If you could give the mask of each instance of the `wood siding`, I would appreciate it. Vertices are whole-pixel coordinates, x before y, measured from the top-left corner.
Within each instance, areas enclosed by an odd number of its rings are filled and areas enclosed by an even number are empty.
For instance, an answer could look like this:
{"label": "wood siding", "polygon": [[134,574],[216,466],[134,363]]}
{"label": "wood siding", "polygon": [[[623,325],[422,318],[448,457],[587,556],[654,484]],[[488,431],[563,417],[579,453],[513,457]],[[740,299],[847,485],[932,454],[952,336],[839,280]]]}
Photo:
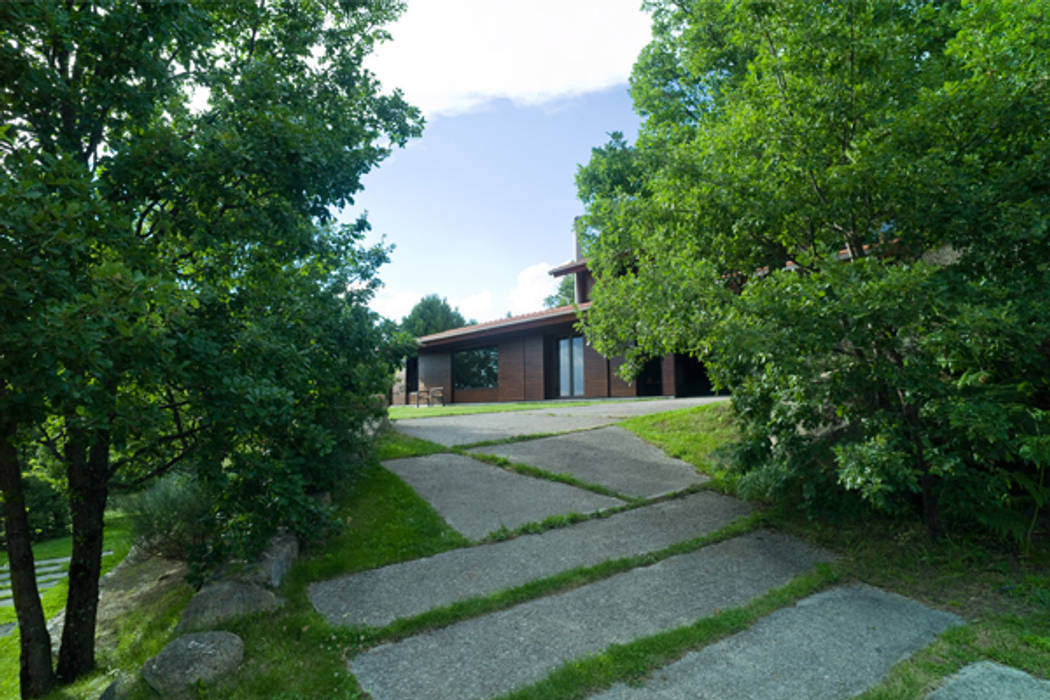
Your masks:
{"label": "wood siding", "polygon": [[524,399],[532,401],[546,399],[544,382],[545,370],[543,337],[538,334],[527,336],[522,340],[523,350]]}
{"label": "wood siding", "polygon": [[588,344],[584,343],[584,397],[589,398],[609,397],[609,362]]}
{"label": "wood siding", "polygon": [[616,397],[632,397],[637,396],[637,392],[636,387],[633,383],[629,384],[622,379],[616,372],[623,363],[623,358],[617,357],[609,360],[609,396]]}

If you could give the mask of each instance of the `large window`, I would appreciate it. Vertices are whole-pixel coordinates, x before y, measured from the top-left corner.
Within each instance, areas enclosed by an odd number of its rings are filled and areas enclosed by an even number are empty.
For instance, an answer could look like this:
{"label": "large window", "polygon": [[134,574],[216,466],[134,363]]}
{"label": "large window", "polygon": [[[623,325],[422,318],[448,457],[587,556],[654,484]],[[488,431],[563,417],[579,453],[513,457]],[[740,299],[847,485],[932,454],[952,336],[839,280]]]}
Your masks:
{"label": "large window", "polygon": [[584,395],[584,340],[582,336],[558,339],[559,396],[563,397],[580,396]]}
{"label": "large window", "polygon": [[456,352],[453,356],[453,363],[454,385],[456,389],[496,388],[498,384],[498,348],[494,346]]}

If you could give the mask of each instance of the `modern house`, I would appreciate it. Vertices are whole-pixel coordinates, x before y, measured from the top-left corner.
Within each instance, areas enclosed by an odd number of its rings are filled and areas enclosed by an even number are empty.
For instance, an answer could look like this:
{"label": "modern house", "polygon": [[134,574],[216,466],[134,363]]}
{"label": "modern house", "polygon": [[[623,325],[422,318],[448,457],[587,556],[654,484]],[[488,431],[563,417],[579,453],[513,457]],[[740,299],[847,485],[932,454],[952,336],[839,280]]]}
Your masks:
{"label": "modern house", "polygon": [[595,282],[577,245],[575,260],[552,269],[549,274],[556,277],[575,275],[575,304],[453,329],[419,338],[418,356],[410,359],[392,394],[393,404],[416,403],[416,392],[441,387],[444,402],[478,402],[611,397],[668,396],[694,396],[714,393],[703,367],[696,359],[684,355],[670,354],[650,360],[634,382],[628,383],[615,374],[623,358],[606,358],[595,351],[574,327],[579,314],[585,314],[590,306],[590,293]]}

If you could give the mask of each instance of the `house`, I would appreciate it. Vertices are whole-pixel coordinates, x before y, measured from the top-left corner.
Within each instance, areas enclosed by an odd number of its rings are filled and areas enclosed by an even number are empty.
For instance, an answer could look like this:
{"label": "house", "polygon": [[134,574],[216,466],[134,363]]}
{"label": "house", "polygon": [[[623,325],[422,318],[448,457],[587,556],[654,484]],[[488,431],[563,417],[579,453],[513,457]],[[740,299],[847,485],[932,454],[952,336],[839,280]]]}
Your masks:
{"label": "house", "polygon": [[576,244],[576,260],[552,269],[549,274],[556,277],[575,275],[575,304],[453,329],[418,338],[418,356],[409,360],[392,393],[392,403],[416,403],[416,391],[441,387],[445,402],[487,402],[579,398],[706,395],[714,393],[703,366],[695,359],[684,355],[670,354],[650,360],[636,379],[629,384],[616,374],[623,358],[606,358],[594,350],[574,327],[578,314],[585,314],[590,306],[590,293],[595,282]]}

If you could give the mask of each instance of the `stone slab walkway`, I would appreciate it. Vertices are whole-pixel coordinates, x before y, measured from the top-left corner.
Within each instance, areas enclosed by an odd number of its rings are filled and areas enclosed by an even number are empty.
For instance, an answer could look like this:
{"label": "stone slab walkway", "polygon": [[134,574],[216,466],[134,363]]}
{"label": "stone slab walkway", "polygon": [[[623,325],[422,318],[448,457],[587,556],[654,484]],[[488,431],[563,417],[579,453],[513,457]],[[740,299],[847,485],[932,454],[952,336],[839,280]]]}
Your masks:
{"label": "stone slab walkway", "polygon": [[963,622],[957,616],[925,607],[915,601],[861,584],[835,588],[800,600],[796,605],[770,614],[747,630],[695,652],[654,673],[654,677],[639,688],[620,685],[593,697],[597,700],[721,700],[725,698],[761,698],[765,700],[836,700],[857,695],[881,680],[895,664],[925,646],[948,627]]}
{"label": "stone slab walkway", "polygon": [[603,401],[583,406],[562,406],[555,402],[547,408],[537,410],[398,420],[394,422],[395,429],[408,435],[448,446],[469,444],[518,436],[564,432],[608,425],[629,417],[686,408],[716,401],[725,401],[725,397],[699,397],[683,399],[664,399],[636,401]]}
{"label": "stone slab walkway", "polygon": [[810,569],[816,562],[830,560],[830,555],[793,538],[760,531],[607,578],[564,593],[535,600],[367,651],[352,659],[348,668],[374,700],[409,699],[413,700],[488,697],[540,680],[563,662],[598,652],[613,643],[621,643],[684,625],[722,609],[736,607]]}
{"label": "stone slab walkway", "polygon": [[385,626],[400,617],[412,616],[471,597],[490,594],[577,567],[594,565],[606,560],[647,553],[714,531],[751,509],[741,501],[711,492],[701,492],[535,535],[520,536],[512,540],[445,552],[434,556],[401,563],[312,584],[307,591],[313,606],[332,624]]}
{"label": "stone slab walkway", "polygon": [[564,484],[514,473],[461,455],[438,454],[383,462],[383,466],[399,476],[436,509],[449,525],[470,539],[480,539],[503,526],[512,529],[527,523],[541,521],[546,517],[574,512],[589,513],[624,505],[622,501]]}
{"label": "stone slab walkway", "polygon": [[669,457],[663,451],[617,425],[598,429],[521,442],[481,447],[469,450],[475,453],[497,455],[518,463],[528,464],[556,474],[568,474],[581,481],[601,485],[630,496],[651,498],[681,490],[708,480],[697,472],[695,467],[683,461]]}
{"label": "stone slab walkway", "polygon": [[1020,670],[987,661],[983,661],[966,666],[948,679],[942,686],[927,696],[927,700],[984,700],[1000,698],[1015,700],[1050,700],[1050,681],[1038,679]]}

